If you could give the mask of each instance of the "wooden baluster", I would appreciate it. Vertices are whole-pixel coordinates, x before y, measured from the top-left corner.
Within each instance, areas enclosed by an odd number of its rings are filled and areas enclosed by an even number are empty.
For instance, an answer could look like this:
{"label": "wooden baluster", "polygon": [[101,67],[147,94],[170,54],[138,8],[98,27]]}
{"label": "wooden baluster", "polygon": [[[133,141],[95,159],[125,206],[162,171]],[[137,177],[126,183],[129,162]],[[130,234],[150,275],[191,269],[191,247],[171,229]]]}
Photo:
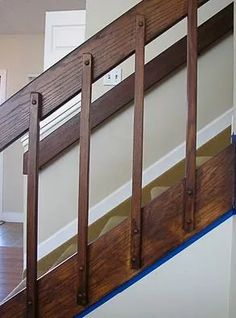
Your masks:
{"label": "wooden baluster", "polygon": [[38,93],[31,93],[31,96],[29,112],[29,147],[28,154],[29,152],[28,167],[28,179],[27,202],[27,273],[26,277],[27,297],[27,317],[32,318],[37,317],[37,297],[38,299],[37,290],[37,252],[38,230],[38,169],[39,147],[40,120],[42,103],[42,96]]}
{"label": "wooden baluster", "polygon": [[195,226],[195,209],[196,187],[196,149],[197,119],[197,0],[188,0],[188,23],[187,46],[187,89],[188,111],[187,127],[186,148],[186,163],[185,172],[186,176],[185,185],[184,216],[184,227],[186,231],[192,231]]}
{"label": "wooden baluster", "polygon": [[78,294],[77,296],[78,304],[84,306],[88,303],[88,223],[89,201],[89,177],[90,155],[90,113],[91,99],[92,77],[92,58],[91,54],[83,54],[82,90],[80,132],[80,159],[79,182],[79,193],[78,216]]}
{"label": "wooden baluster", "polygon": [[131,268],[136,269],[141,268],[142,221],[141,213],[142,197],[142,173],[143,151],[143,117],[144,109],[143,111],[144,103],[144,75],[145,53],[145,18],[139,14],[136,18],[136,38],[135,61],[135,86],[134,109],[134,119],[133,164],[132,187],[131,214],[131,254]]}

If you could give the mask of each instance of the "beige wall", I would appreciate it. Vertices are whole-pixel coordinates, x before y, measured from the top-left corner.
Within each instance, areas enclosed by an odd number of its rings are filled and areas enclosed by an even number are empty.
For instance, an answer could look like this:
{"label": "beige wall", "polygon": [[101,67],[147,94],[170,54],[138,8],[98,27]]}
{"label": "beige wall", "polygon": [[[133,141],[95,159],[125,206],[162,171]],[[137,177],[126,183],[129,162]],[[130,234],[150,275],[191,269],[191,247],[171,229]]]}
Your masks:
{"label": "beige wall", "polygon": [[43,66],[43,56],[44,36],[43,34],[21,35],[20,34],[14,35],[0,35],[0,43],[1,47],[0,54],[0,68],[7,69],[7,96],[9,97],[15,93],[21,88],[28,83],[27,75],[32,73],[39,74],[42,72]]}
{"label": "beige wall", "polygon": [[[90,206],[93,206],[130,180],[131,174],[132,150],[133,111],[132,104],[128,109],[107,123],[93,134],[91,144],[91,173]],[[184,141],[185,137],[186,99],[186,70],[183,69],[162,84],[156,89],[151,90],[145,97],[145,127],[144,168],[148,167]],[[77,212],[78,166],[78,148],[74,148],[40,173],[39,220],[40,225],[39,234],[39,241],[43,241],[75,219]],[[233,38],[230,36],[202,56],[199,60],[199,101],[198,128],[203,127],[233,106]],[[101,1],[87,0],[87,35],[89,36],[93,34],[107,23],[114,19],[138,1],[119,1],[99,0]],[[171,43],[176,33],[180,36],[186,29],[185,25],[181,24],[166,35],[162,36],[158,41],[151,45],[147,54],[149,59]],[[122,66],[125,76],[131,72],[133,67],[132,59]],[[94,96],[98,96],[105,90],[100,81],[94,88]],[[208,8],[207,13],[214,12],[213,8]],[[223,5],[226,1],[222,1]]]}
{"label": "beige wall", "polygon": [[[43,48],[44,36],[35,34],[33,35],[0,35],[0,69],[4,69],[7,70],[7,97],[9,97],[15,93],[28,82],[28,75],[33,73],[38,74],[42,72],[43,66]],[[4,183],[3,187],[4,191],[3,196],[3,212],[23,212],[23,187],[22,164],[23,147],[19,140],[4,151]]]}

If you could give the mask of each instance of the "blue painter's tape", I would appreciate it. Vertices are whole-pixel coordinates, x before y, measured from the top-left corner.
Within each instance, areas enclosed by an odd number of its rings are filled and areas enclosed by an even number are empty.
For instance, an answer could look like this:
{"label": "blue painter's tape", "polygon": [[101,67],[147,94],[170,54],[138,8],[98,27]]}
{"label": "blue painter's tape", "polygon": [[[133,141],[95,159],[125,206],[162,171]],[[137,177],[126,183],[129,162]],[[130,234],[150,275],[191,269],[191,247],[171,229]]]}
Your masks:
{"label": "blue painter's tape", "polygon": [[232,134],[231,136],[231,140],[232,144],[236,144],[236,134]]}
{"label": "blue painter's tape", "polygon": [[85,309],[84,311],[74,317],[77,318],[82,318],[84,317],[108,301],[134,284],[165,263],[178,254],[198,240],[227,220],[236,214],[236,210],[232,209],[220,217],[215,221],[204,229],[192,237],[176,248],[171,251],[166,255],[150,266],[146,268],[141,272],[130,280],[125,283],[121,285],[110,293],[94,304]]}

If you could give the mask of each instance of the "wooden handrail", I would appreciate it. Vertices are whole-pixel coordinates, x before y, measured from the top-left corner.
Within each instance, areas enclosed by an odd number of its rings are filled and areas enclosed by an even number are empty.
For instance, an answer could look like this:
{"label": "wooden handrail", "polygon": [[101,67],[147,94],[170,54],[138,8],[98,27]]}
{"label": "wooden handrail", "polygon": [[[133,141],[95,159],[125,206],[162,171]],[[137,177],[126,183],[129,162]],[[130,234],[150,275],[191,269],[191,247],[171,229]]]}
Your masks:
{"label": "wooden handrail", "polygon": [[[93,131],[95,129],[104,122],[134,100],[134,73],[120,84],[105,94],[94,102],[91,107],[91,127]],[[144,85],[146,91],[154,85],[158,84],[181,66],[185,64],[186,60],[186,37],[173,45],[150,62],[145,65],[145,81]],[[47,164],[70,147],[79,141],[80,135],[73,133],[78,129],[80,122],[80,114],[78,114],[49,135],[40,142],[39,167],[41,168]],[[201,54],[203,52],[215,42],[233,30],[233,4],[231,4],[214,16],[199,27],[199,34],[198,53]],[[24,173],[27,173],[28,152],[24,153]]]}
{"label": "wooden handrail", "polygon": [[[31,91],[36,91],[42,94],[43,98],[42,119],[45,118],[81,91],[82,57],[83,53],[90,52],[93,56],[94,61],[93,82],[97,80],[114,67],[133,54],[135,46],[133,33],[134,33],[133,27],[136,15],[141,14],[146,17],[146,26],[147,30],[146,39],[146,44],[148,43],[175,24],[187,15],[187,0],[149,0],[141,2],[137,5],[76,49],[44,73],[38,78],[9,99],[0,108],[0,152],[4,149],[18,138],[22,136],[29,128],[29,107],[28,102]],[[198,0],[199,6],[207,2],[209,0]]]}

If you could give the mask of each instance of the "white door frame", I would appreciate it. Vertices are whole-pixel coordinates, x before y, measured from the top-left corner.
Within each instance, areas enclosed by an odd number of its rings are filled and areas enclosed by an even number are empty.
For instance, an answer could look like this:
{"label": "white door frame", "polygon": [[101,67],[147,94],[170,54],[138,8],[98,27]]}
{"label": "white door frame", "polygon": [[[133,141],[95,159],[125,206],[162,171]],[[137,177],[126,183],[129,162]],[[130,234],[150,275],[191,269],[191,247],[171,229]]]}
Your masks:
{"label": "white door frame", "polygon": [[[7,71],[5,70],[1,70],[0,68],[0,106],[6,99],[6,87]],[[3,152],[0,152],[0,220],[2,220],[3,216]]]}

